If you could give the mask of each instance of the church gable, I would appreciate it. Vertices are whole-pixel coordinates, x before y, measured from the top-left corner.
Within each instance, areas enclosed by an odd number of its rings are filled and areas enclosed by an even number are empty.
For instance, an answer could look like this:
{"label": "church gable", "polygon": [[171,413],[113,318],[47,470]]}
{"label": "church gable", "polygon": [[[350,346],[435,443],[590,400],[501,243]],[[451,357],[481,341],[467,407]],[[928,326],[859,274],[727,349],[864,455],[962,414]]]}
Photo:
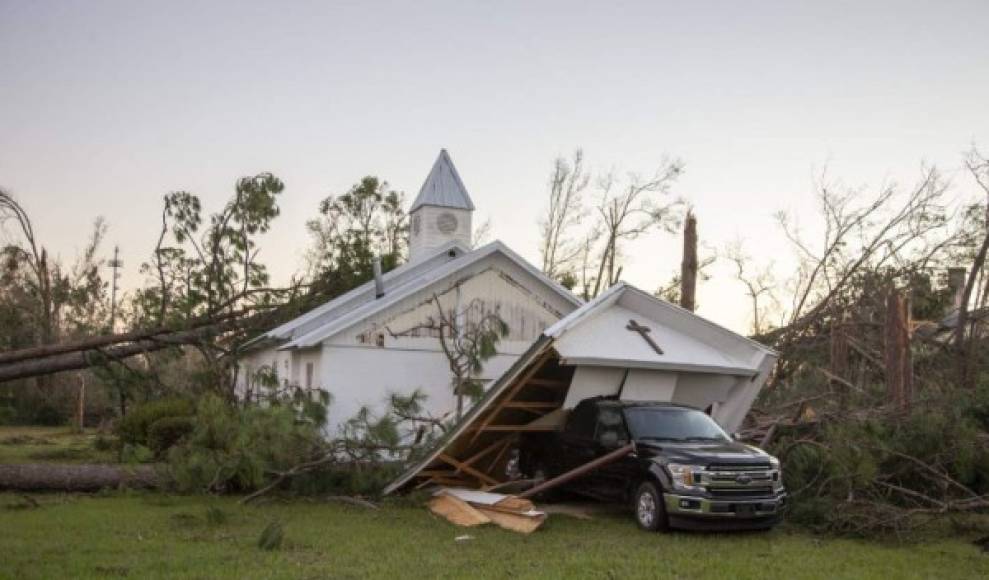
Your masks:
{"label": "church gable", "polygon": [[436,330],[422,327],[431,317],[436,318],[440,306],[446,314],[461,313],[467,320],[478,319],[489,313],[497,313],[508,326],[509,334],[504,340],[508,342],[530,343],[538,337],[545,328],[560,319],[573,309],[573,305],[563,300],[543,283],[507,260],[497,257],[425,288],[409,297],[345,331],[330,341],[333,344],[363,344],[380,346],[436,349],[439,336]]}

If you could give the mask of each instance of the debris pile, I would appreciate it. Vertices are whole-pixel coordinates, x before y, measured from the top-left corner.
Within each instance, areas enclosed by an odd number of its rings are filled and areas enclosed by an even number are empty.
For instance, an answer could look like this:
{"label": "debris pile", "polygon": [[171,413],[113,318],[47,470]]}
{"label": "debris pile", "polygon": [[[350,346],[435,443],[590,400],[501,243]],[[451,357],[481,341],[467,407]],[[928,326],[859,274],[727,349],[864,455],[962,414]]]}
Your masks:
{"label": "debris pile", "polygon": [[546,519],[545,512],[537,510],[531,501],[515,496],[458,488],[442,488],[436,492],[428,504],[430,511],[457,525],[469,527],[491,523],[512,531],[528,534],[539,528]]}

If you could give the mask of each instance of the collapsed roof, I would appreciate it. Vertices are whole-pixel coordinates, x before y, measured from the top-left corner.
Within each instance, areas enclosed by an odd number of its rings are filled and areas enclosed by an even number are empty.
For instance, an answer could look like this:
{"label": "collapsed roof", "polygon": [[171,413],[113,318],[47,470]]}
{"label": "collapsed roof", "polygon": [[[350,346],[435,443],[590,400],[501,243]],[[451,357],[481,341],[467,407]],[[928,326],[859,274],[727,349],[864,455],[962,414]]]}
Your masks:
{"label": "collapsed roof", "polygon": [[630,400],[670,401],[707,409],[726,430],[736,431],[749,410],[778,356],[771,349],[622,282],[546,329],[528,350],[490,387],[482,399],[443,437],[429,454],[388,486],[385,493],[435,485],[493,489],[506,482],[506,464],[522,433],[558,430],[566,411],[585,398],[604,394]]}

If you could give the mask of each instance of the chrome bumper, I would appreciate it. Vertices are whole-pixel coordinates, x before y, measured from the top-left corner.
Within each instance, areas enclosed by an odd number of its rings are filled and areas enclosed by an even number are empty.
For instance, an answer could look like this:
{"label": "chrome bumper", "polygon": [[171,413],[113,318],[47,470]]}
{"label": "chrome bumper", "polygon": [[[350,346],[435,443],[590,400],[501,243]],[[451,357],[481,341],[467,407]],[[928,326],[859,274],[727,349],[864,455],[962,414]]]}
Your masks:
{"label": "chrome bumper", "polygon": [[786,502],[786,493],[780,493],[770,498],[754,499],[713,499],[695,496],[664,493],[664,502],[667,514],[677,516],[696,516],[724,518],[756,518],[779,515]]}

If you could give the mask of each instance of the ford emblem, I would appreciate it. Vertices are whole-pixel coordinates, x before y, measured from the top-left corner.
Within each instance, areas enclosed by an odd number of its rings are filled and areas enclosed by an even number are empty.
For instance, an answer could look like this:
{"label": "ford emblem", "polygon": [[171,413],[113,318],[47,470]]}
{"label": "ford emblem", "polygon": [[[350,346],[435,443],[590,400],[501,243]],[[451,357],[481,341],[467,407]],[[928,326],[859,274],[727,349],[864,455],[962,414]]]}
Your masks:
{"label": "ford emblem", "polygon": [[736,483],[743,485],[748,485],[752,480],[749,475],[741,474],[735,478]]}

